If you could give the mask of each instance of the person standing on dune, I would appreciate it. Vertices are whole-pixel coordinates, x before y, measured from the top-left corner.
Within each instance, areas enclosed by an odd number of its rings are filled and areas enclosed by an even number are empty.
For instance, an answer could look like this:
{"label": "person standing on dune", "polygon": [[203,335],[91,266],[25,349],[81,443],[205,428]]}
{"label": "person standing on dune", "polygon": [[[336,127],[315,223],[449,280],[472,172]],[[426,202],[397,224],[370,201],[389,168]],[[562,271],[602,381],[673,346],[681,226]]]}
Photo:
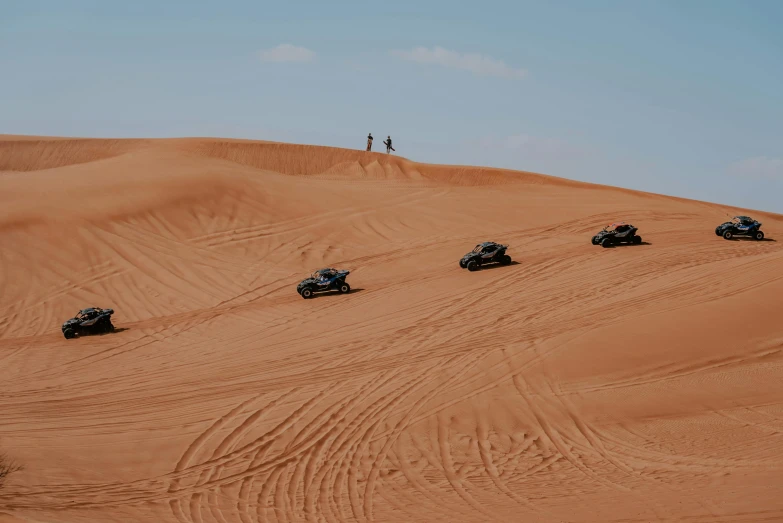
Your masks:
{"label": "person standing on dune", "polygon": [[383,142],[386,146],[387,150],[387,154],[391,153],[389,152],[391,151],[395,151],[395,150],[392,146],[392,140],[390,136],[387,136],[387,140]]}
{"label": "person standing on dune", "polygon": [[371,133],[369,133],[367,139],[367,146],[366,151],[371,151],[373,139]]}

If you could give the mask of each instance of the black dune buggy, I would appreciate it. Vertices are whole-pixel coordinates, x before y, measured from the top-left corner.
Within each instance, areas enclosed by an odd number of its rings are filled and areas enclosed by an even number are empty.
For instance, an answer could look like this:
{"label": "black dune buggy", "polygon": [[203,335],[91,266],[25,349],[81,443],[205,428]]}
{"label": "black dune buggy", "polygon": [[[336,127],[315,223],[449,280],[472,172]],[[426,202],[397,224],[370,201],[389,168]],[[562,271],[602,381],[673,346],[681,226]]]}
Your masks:
{"label": "black dune buggy", "polygon": [[764,234],[760,229],[761,223],[747,216],[736,216],[730,221],[719,225],[715,230],[716,235],[721,236],[728,240],[732,239],[734,236],[741,237],[749,237],[760,242],[764,238]]}
{"label": "black dune buggy", "polygon": [[111,316],[114,312],[113,309],[103,309],[96,307],[92,307],[81,310],[74,318],[68,320],[62,324],[62,331],[65,338],[70,339],[76,337],[77,335],[106,333],[114,331],[114,327],[111,321]]}
{"label": "black dune buggy", "polygon": [[624,222],[616,222],[604,227],[599,233],[592,237],[591,241],[593,245],[600,245],[605,248],[611,247],[614,245],[623,243],[630,244],[642,244],[642,237],[636,234],[637,228]]}
{"label": "black dune buggy", "polygon": [[345,280],[350,271],[342,270],[338,270],[331,268],[324,268],[315,271],[312,275],[301,282],[297,286],[297,291],[303,298],[308,299],[312,297],[314,293],[335,290],[343,294],[350,292],[350,286]]}
{"label": "black dune buggy", "polygon": [[470,271],[476,271],[483,265],[491,263],[497,263],[503,265],[507,265],[511,264],[512,260],[510,256],[506,254],[507,245],[503,245],[492,242],[484,242],[479,244],[470,252],[466,254],[460,259],[459,264],[461,268],[466,268]]}

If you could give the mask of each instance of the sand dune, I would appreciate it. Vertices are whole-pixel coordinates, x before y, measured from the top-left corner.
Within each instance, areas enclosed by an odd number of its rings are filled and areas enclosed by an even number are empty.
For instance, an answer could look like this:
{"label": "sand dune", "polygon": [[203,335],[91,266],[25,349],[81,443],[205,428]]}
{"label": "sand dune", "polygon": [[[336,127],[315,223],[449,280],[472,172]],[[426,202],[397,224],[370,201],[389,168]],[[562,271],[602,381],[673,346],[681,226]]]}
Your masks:
{"label": "sand dune", "polygon": [[[0,489],[0,522],[388,522],[623,521],[755,522],[783,520],[783,216],[500,169],[427,165],[386,154],[275,143],[212,139],[98,140],[0,136],[0,449],[25,466]],[[296,283],[321,265],[350,269],[351,294],[303,300],[293,291]],[[114,307],[118,333],[64,340],[58,326],[82,307]],[[485,239],[506,243],[517,264],[470,273],[457,266],[458,257]],[[646,244],[605,250],[589,244],[599,227],[621,218],[638,226]],[[726,241],[713,235],[714,226],[740,211],[758,218],[770,241]]]}

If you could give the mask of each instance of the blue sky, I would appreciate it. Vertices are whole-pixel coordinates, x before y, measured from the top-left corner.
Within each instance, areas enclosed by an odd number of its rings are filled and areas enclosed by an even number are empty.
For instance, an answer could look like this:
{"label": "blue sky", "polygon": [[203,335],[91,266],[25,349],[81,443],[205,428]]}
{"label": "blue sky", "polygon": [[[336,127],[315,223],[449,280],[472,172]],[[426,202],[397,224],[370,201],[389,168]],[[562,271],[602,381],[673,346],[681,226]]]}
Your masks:
{"label": "blue sky", "polygon": [[418,161],[506,167],[783,213],[783,2],[759,0],[748,2],[716,0],[648,1],[450,2],[446,1],[332,2],[186,1],[6,0],[0,4],[0,133],[120,137],[215,136],[251,138],[362,148],[368,131],[379,139],[391,134],[398,154]]}

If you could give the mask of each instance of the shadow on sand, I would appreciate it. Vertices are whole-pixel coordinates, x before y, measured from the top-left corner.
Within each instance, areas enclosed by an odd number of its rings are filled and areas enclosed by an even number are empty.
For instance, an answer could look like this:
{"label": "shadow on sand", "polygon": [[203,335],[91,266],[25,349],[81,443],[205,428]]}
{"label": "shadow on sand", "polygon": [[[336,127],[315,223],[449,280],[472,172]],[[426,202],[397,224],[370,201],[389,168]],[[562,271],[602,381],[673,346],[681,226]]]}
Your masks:
{"label": "shadow on sand", "polygon": [[504,265],[497,263],[490,264],[486,265],[482,265],[479,269],[479,271],[481,271],[501,268],[506,267],[508,267],[521,264],[517,261],[513,261],[508,265]]}
{"label": "shadow on sand", "polygon": [[756,240],[751,237],[747,237],[735,236],[728,240],[723,239],[725,240],[723,241],[739,241],[762,242],[776,242],[776,240],[771,238],[766,238],[766,237],[761,240]]}
{"label": "shadow on sand", "polygon": [[[327,292],[313,293],[312,299],[333,296],[342,296],[343,294],[336,290],[331,290]],[[349,296],[353,294],[361,292],[365,290],[364,288],[352,288],[348,294]]]}
{"label": "shadow on sand", "polygon": [[97,337],[108,335],[111,335],[123,332],[129,330],[128,328],[115,328],[112,332],[90,333],[85,333],[77,335],[76,339],[80,338]]}
{"label": "shadow on sand", "polygon": [[637,244],[627,243],[622,243],[614,244],[609,248],[616,248],[621,247],[619,248],[634,247],[646,246],[653,245],[649,242],[643,241],[642,242]]}

